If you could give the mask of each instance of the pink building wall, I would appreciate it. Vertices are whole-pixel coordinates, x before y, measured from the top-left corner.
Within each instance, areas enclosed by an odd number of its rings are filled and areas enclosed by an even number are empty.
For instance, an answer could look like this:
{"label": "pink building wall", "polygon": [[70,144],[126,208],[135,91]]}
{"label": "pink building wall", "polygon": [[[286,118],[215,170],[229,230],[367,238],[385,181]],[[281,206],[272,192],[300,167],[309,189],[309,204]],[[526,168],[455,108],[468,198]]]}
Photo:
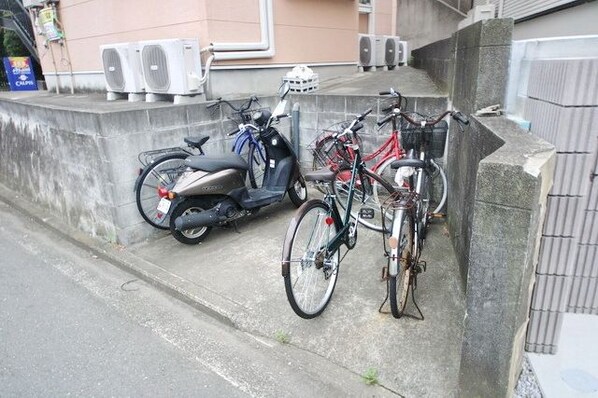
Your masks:
{"label": "pink building wall", "polygon": [[[73,72],[102,71],[99,46],[103,44],[157,39],[180,38],[198,38],[203,48],[213,42],[260,42],[259,0],[63,0],[58,5],[59,18],[64,27]],[[358,2],[351,0],[273,0],[274,28],[276,53],[273,58],[232,61],[221,61],[215,65],[242,64],[353,63],[357,60]],[[50,52],[43,47],[43,38],[38,37],[38,44],[42,51],[42,66],[45,73],[54,73],[54,68]],[[53,48],[58,71],[65,72],[69,69],[61,59],[66,59],[66,49],[54,43]],[[379,0],[380,4],[391,0]]]}

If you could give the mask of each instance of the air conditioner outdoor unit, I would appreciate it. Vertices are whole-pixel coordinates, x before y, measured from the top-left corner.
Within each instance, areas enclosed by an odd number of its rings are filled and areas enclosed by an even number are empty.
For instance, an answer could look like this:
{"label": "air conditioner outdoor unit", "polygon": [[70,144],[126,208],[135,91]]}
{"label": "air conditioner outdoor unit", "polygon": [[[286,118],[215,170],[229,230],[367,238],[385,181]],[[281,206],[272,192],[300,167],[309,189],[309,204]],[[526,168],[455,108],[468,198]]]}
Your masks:
{"label": "air conditioner outdoor unit", "polygon": [[398,65],[399,58],[398,57],[399,37],[395,36],[377,36],[376,39],[376,66],[382,66],[387,67],[392,69]]}
{"label": "air conditioner outdoor unit", "polygon": [[140,48],[138,43],[116,43],[118,44],[101,45],[100,50],[102,59],[105,78],[108,92],[117,93],[141,93],[145,91],[140,55]]}
{"label": "air conditioner outdoor unit", "polygon": [[376,52],[375,35],[358,34],[359,66],[362,67],[376,67]]}
{"label": "air conditioner outdoor unit", "polygon": [[397,45],[398,63],[400,65],[408,64],[407,63],[409,58],[408,43],[407,41],[398,41]]}
{"label": "air conditioner outdoor unit", "polygon": [[170,39],[164,40],[140,41],[143,73],[147,93],[182,95],[194,95],[203,93],[201,82],[202,75],[199,42],[193,39]]}

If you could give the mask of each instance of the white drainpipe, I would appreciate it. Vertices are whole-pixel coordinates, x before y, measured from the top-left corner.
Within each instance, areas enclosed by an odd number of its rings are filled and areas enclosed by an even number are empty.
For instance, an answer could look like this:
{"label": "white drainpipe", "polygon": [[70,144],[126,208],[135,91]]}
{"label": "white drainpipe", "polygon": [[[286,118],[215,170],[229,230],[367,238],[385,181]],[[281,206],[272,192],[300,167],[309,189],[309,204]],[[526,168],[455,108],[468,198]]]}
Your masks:
{"label": "white drainpipe", "polygon": [[275,53],[274,38],[274,30],[272,0],[259,0],[260,14],[260,21],[261,41],[252,43],[211,43],[210,50],[214,55],[214,60],[233,60],[244,59],[267,58],[273,57]]}

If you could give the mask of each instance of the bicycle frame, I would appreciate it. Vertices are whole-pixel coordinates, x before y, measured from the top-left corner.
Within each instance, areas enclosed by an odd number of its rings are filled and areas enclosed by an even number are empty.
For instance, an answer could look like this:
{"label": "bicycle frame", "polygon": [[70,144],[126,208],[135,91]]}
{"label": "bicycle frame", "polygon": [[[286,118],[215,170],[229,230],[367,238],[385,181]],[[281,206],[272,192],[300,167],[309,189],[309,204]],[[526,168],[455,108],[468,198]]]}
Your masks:
{"label": "bicycle frame", "polygon": [[[352,224],[350,224],[352,204],[355,193],[355,186],[358,174],[365,166],[365,165],[361,157],[360,150],[357,144],[345,144],[352,147],[355,155],[353,160],[351,174],[349,189],[348,202],[345,211],[344,218],[342,219],[337,207],[335,197],[332,195],[327,195],[326,200],[332,208],[332,216],[335,223],[340,229],[327,245],[326,250],[327,253],[335,253],[345,241],[345,238],[348,231]],[[357,222],[353,225],[357,226]]]}

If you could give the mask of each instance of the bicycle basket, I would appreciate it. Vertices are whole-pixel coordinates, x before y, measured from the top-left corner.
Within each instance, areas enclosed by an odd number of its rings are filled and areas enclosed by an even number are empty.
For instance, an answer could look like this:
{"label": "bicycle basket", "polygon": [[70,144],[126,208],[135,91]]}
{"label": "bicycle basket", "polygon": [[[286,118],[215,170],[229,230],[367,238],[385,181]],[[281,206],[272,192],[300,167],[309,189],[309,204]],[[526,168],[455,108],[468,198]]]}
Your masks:
{"label": "bicycle basket", "polygon": [[430,146],[428,150],[428,153],[431,158],[439,158],[443,156],[445,151],[446,141],[448,130],[448,123],[444,120],[442,120],[434,126],[433,126],[430,143]]}
{"label": "bicycle basket", "polygon": [[314,166],[319,167],[332,166],[339,167],[351,163],[352,155],[344,145],[348,138],[344,136],[337,140],[333,135],[342,133],[351,122],[345,121],[333,125],[321,131],[319,135],[306,147],[312,153]]}

